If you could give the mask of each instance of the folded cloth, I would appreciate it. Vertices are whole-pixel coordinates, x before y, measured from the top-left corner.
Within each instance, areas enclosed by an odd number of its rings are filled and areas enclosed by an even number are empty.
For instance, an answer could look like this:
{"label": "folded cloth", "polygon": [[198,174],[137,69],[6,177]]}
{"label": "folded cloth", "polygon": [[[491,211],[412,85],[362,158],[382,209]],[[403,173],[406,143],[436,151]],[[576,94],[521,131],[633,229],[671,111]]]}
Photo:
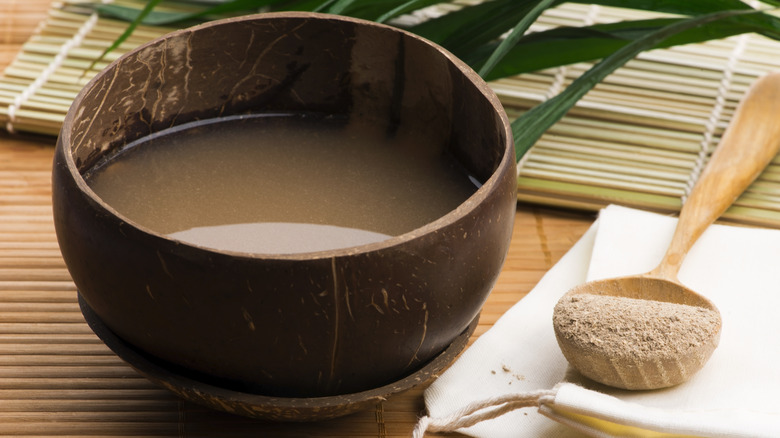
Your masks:
{"label": "folded cloth", "polygon": [[[489,438],[516,437],[653,437],[684,436],[713,437],[780,437],[780,300],[780,230],[714,225],[708,228],[686,257],[678,277],[682,283],[712,300],[721,312],[723,323],[721,341],[708,363],[686,383],[660,391],[621,391],[592,382],[570,369],[558,346],[552,327],[552,309],[562,294],[584,281],[647,272],[659,263],[671,238],[677,219],[614,205],[601,210],[598,220],[527,296],[512,307],[424,392],[428,415],[422,418],[414,434],[421,437],[426,431],[445,430],[451,425],[466,435]],[[535,405],[538,409],[521,408]]]}

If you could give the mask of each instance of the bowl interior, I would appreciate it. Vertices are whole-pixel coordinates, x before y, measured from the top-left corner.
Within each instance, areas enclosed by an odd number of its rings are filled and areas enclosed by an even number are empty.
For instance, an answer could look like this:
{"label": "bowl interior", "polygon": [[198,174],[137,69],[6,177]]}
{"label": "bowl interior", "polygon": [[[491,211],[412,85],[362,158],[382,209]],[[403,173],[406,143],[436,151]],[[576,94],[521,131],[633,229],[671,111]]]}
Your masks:
{"label": "bowl interior", "polygon": [[426,138],[422,142],[431,154],[450,153],[481,183],[487,183],[507,154],[507,133],[505,117],[498,103],[485,98],[484,85],[475,73],[440,49],[412,35],[371,23],[319,15],[286,13],[266,15],[207,24],[171,34],[144,46],[121,59],[95,78],[75,103],[62,132],[75,168],[81,176],[100,162],[136,140],[178,125],[226,116],[269,113],[315,113],[333,115],[349,120],[370,120],[377,130],[398,137],[410,136]]}

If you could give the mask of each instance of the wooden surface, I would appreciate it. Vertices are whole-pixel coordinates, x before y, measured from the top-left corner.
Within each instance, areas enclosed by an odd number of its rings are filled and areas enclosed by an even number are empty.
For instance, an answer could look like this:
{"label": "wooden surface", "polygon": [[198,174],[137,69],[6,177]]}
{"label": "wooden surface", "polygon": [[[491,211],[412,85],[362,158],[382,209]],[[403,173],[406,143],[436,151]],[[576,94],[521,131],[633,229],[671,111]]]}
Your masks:
{"label": "wooden surface", "polygon": [[[50,199],[50,171],[55,139],[47,137],[23,137],[0,133],[0,435],[37,436],[93,435],[110,436],[202,436],[349,437],[409,437],[417,418],[424,410],[422,395],[424,386],[399,395],[368,410],[351,416],[319,423],[299,424],[262,422],[215,412],[181,401],[165,390],[155,387],[115,356],[88,328],[78,308],[75,288],[60,256],[52,223]],[[594,215],[518,205],[514,234],[507,261],[496,286],[483,310],[479,325],[471,341],[486,331],[510,307],[527,293],[541,277],[571,246],[593,221]],[[26,37],[44,16],[49,3],[42,0],[0,0],[0,70],[11,61]]]}

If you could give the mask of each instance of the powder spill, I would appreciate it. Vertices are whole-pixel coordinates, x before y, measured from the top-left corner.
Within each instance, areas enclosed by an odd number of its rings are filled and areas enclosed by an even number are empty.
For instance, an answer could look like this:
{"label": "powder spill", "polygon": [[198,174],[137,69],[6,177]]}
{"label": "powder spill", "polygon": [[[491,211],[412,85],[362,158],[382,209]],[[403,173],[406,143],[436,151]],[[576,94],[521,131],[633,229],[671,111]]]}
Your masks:
{"label": "powder spill", "polygon": [[600,350],[611,357],[633,357],[641,360],[653,357],[666,357],[680,354],[702,345],[710,340],[720,324],[720,315],[712,310],[696,306],[632,298],[589,294],[574,294],[561,300],[556,306],[553,318],[558,334],[580,348],[588,350]]}

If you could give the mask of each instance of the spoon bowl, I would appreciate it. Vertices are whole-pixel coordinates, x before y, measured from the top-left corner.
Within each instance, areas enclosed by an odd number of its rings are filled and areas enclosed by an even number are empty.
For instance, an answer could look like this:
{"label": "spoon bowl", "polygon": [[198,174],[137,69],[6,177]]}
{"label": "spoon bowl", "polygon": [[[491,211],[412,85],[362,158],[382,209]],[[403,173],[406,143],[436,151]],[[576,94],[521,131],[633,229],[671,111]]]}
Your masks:
{"label": "spoon bowl", "polygon": [[704,366],[719,342],[722,323],[720,313],[711,301],[680,283],[677,276],[686,254],[706,229],[732,205],[741,194],[758,176],[780,150],[780,126],[774,119],[780,112],[780,73],[765,75],[754,83],[738,107],[727,130],[681,209],[677,225],[666,253],[658,266],[646,274],[588,282],[569,291],[560,299],[553,312],[553,325],[560,348],[569,363],[583,375],[598,382],[623,389],[640,390],[664,388],[685,382]]}
{"label": "spoon bowl", "polygon": [[[684,382],[704,366],[719,343],[721,324],[720,312],[711,301],[678,282],[647,275],[621,277],[588,282],[569,291],[559,302],[554,313],[554,328],[561,350],[569,362],[584,376],[610,386],[633,390],[652,389],[673,386]],[[628,350],[632,354],[621,354],[612,346],[590,333],[586,336],[573,337],[565,322],[559,320],[565,313],[561,307],[581,300],[586,296],[605,296],[677,304],[710,311],[706,315],[711,318],[705,320],[707,331],[706,336],[702,337],[682,328],[683,335],[691,335],[691,339],[680,340],[677,348],[656,349],[648,347],[644,353]],[[663,315],[653,315],[659,318],[670,318]],[[676,323],[682,323],[680,319],[672,318]],[[623,335],[621,341],[625,340],[628,335]]]}

